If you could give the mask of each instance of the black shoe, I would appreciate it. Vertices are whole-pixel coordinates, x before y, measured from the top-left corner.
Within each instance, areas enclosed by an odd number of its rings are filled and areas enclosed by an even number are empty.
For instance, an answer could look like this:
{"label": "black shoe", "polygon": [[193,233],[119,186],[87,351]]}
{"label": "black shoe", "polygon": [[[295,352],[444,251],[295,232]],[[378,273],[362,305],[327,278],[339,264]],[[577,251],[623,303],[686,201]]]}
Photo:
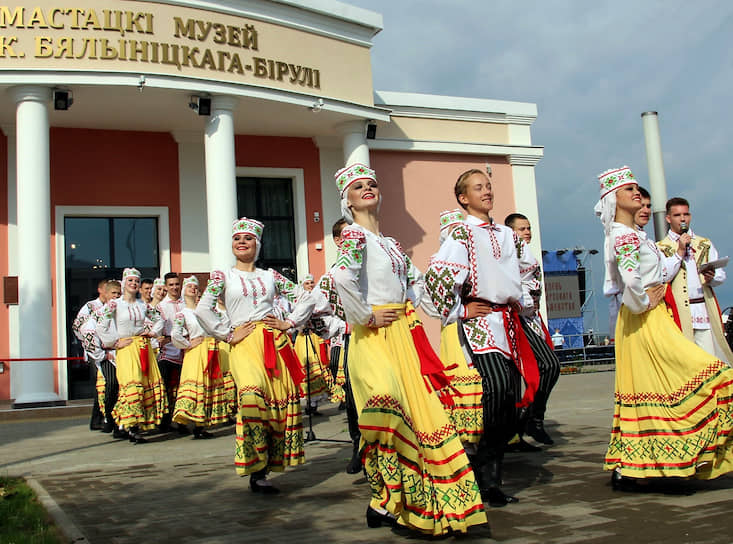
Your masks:
{"label": "black shoe", "polygon": [[140,444],[147,443],[147,439],[145,438],[141,435],[137,433],[130,433],[129,436],[129,441],[134,444]]}
{"label": "black shoe", "polygon": [[506,452],[537,452],[543,450],[540,447],[530,444],[521,437],[520,436],[519,441],[512,443],[508,444],[505,449]]}
{"label": "black shoe", "polygon": [[258,484],[256,480],[261,478],[260,474],[259,476],[251,475],[250,480],[250,487],[251,491],[255,493],[270,494],[277,494],[281,492],[278,488],[271,485],[266,485],[268,486]]}
{"label": "black shoe", "polygon": [[650,491],[650,487],[647,482],[641,483],[641,481],[635,478],[625,477],[621,475],[620,471],[614,470],[611,476],[611,483],[613,490],[625,492],[646,492]]}
{"label": "black shoe", "polygon": [[490,539],[492,538],[490,526],[487,521],[487,523],[479,525],[474,525],[467,528],[466,532],[450,531],[449,535],[458,540],[463,539],[470,539],[474,542],[474,539]]}
{"label": "black shoe", "polygon": [[123,429],[115,428],[112,435],[114,439],[125,439],[129,438],[129,434],[127,430]]}
{"label": "black shoe", "polygon": [[381,514],[369,506],[366,512],[366,516],[367,526],[370,528],[377,528],[383,525],[393,527],[397,526],[397,520],[392,516],[388,514]]}
{"label": "black shoe", "polygon": [[176,430],[177,434],[181,436],[187,436],[191,434],[191,432],[186,425],[178,424]]}
{"label": "black shoe", "polygon": [[107,421],[109,422],[106,422],[101,430],[101,432],[106,433],[112,433],[115,428],[115,424],[111,421]]}
{"label": "black shoe", "polygon": [[210,439],[214,438],[214,435],[204,430],[200,430],[198,431],[196,430],[200,428],[195,428],[194,431],[193,436],[194,434],[193,439]]}
{"label": "black shoe", "polygon": [[363,467],[360,453],[357,448],[357,450],[355,450],[353,455],[347,466],[346,471],[347,474],[357,474],[362,471]]}
{"label": "black shoe", "polygon": [[530,419],[527,423],[525,432],[535,440],[540,443],[548,445],[554,444],[554,441],[547,433],[544,428],[543,421],[538,419]]}
{"label": "black shoe", "polygon": [[104,426],[103,423],[99,422],[92,422],[94,423],[90,423],[90,430],[102,430]]}
{"label": "black shoe", "polygon": [[[518,498],[505,494],[499,487],[492,486],[487,491],[482,490],[482,499],[489,503],[490,506],[495,507],[502,507],[508,504],[520,502]],[[484,493],[486,496],[484,499]]]}

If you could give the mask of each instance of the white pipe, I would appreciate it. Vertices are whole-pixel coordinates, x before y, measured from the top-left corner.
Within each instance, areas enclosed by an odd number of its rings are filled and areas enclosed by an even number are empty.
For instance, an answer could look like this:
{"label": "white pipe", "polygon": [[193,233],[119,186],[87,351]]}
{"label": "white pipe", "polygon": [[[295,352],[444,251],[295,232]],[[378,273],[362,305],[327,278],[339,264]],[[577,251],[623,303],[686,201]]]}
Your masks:
{"label": "white pipe", "polygon": [[656,241],[660,240],[666,236],[667,224],[665,219],[666,211],[667,194],[658,118],[657,112],[649,111],[641,114],[646,150],[652,208],[653,219]]}

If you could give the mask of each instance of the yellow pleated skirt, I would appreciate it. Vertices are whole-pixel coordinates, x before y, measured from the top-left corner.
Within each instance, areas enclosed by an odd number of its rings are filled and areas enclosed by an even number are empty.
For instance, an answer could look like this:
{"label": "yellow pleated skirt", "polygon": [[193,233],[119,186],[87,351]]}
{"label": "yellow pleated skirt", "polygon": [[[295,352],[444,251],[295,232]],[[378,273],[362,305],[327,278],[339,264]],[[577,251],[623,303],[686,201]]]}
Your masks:
{"label": "yellow pleated skirt", "polygon": [[98,367],[95,387],[95,391],[97,396],[97,400],[101,411],[104,415],[105,411],[106,387],[106,381],[102,372]]}
{"label": "yellow pleated skirt", "polygon": [[242,476],[263,470],[274,471],[283,471],[286,466],[295,466],[305,462],[302,420],[298,389],[295,385],[280,353],[280,349],[290,345],[290,340],[284,332],[273,330],[277,355],[275,372],[271,375],[265,367],[264,323],[257,322],[255,330],[242,341],[231,348],[229,360],[230,368],[238,393],[238,409],[236,419],[236,432],[235,467],[238,474]]}
{"label": "yellow pleated skirt", "polygon": [[[132,343],[116,351],[116,373],[119,386],[119,395],[112,414],[117,425],[127,428],[137,427],[142,430],[151,429],[160,424],[162,416],[168,412],[168,401],[155,356],[148,339],[144,337],[135,336]],[[148,356],[149,366],[147,375],[142,373],[140,350],[144,345],[148,345]]]}
{"label": "yellow pleated skirt", "polygon": [[[333,380],[333,386],[330,393],[330,401],[333,403],[341,403],[346,401],[345,387],[346,383],[345,365],[346,345],[344,341],[344,345],[340,346],[337,351],[338,353],[337,369],[335,378]],[[332,344],[331,349],[332,358],[335,349]]]}
{"label": "yellow pleated skirt", "polygon": [[453,323],[441,329],[440,359],[449,367],[456,366],[445,372],[450,376],[451,384],[458,393],[453,397],[454,405],[450,411],[449,415],[462,442],[467,443],[479,443],[483,429],[483,411],[482,398],[483,390],[481,376],[473,367],[469,367],[459,340],[458,323]]}
{"label": "yellow pleated skirt", "polygon": [[607,471],[620,467],[622,475],[639,478],[658,477],[693,477],[703,479],[714,478],[733,470],[733,370],[685,338],[661,303],[656,308],[641,314],[633,314],[623,305],[619,311],[616,332],[616,370],[613,427],[604,467]]}
{"label": "yellow pleated skirt", "polygon": [[237,390],[231,372],[229,360],[230,356],[230,345],[225,342],[221,341],[218,343],[219,351],[220,364],[222,371],[226,398],[230,416],[233,418],[237,412]]}
{"label": "yellow pleated skirt", "polygon": [[348,362],[352,388],[358,413],[364,453],[364,464],[372,494],[371,507],[383,508],[397,517],[398,523],[431,535],[442,535],[452,530],[463,532],[470,526],[487,523],[477,483],[460,440],[437,395],[428,390],[420,370],[420,363],[411,335],[404,305],[388,305],[399,311],[400,318],[388,326],[376,329],[356,325],[352,334]]}
{"label": "yellow pleated skirt", "polygon": [[219,364],[220,374],[216,377],[208,370],[210,353],[216,352],[216,360],[219,361],[218,343],[216,339],[207,337],[195,348],[187,350],[184,356],[181,370],[181,374],[173,416],[173,421],[182,424],[193,423],[197,426],[209,426],[224,423],[228,419],[229,407],[220,361]]}
{"label": "yellow pleated skirt", "polygon": [[[330,393],[333,386],[333,381],[328,368],[328,361],[321,361],[321,346],[325,343],[319,336],[314,333],[303,334],[299,333],[296,338],[294,347],[306,378],[300,385],[301,395],[303,398],[307,397],[309,388],[311,398],[316,398]],[[306,368],[307,363],[311,369]]]}

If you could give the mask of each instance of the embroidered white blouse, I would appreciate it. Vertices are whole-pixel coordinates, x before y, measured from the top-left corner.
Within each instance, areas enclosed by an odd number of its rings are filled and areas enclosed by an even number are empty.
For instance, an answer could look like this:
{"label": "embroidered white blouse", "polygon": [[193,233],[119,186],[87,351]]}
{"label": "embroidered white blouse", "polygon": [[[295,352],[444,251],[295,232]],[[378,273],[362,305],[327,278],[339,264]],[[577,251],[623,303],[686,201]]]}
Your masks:
{"label": "embroidered white blouse", "polygon": [[342,240],[336,263],[330,272],[349,324],[367,325],[372,313],[372,306],[405,303],[408,298],[418,307],[425,295],[423,276],[419,270],[414,266],[397,241],[392,238],[375,234],[355,223],[343,229]]}
{"label": "embroidered white blouse", "polygon": [[[296,285],[278,272],[271,269],[266,270],[260,269],[250,272],[243,271],[232,268],[223,273],[224,277],[223,283],[209,281],[195,312],[203,328],[212,336],[220,340],[225,340],[231,331],[241,325],[251,321],[259,321],[270,315],[276,315],[274,304],[275,296],[282,295],[294,302]],[[303,324],[310,316],[315,305],[313,297],[303,295],[287,318],[297,327]],[[222,293],[228,319],[224,320],[216,309],[217,299]]]}
{"label": "embroidered white blouse", "polygon": [[645,291],[649,288],[664,283],[666,276],[664,264],[664,257],[654,242],[648,238],[645,232],[614,222],[611,227],[610,233],[618,270],[622,283],[620,287],[622,291],[622,302],[633,314],[640,314],[649,309],[649,298]]}
{"label": "embroidered white blouse", "polygon": [[199,322],[194,310],[185,306],[181,311],[177,313],[173,320],[170,337],[173,343],[176,347],[182,350],[189,349],[191,345],[190,341],[193,339],[206,336],[206,332]]}
{"label": "embroidered white blouse", "polygon": [[[176,315],[185,308],[185,301],[181,298],[174,300],[167,296],[158,304],[157,308],[164,321],[163,335],[167,336],[171,336],[172,327]],[[179,363],[182,363],[182,351],[171,342],[164,345],[160,350],[159,359],[163,359]]]}
{"label": "embroidered white blouse", "polygon": [[104,305],[97,313],[97,322],[96,331],[104,347],[112,348],[117,340],[140,335],[145,331],[159,337],[163,330],[164,323],[157,309],[140,300],[129,303],[123,299],[119,298]]}

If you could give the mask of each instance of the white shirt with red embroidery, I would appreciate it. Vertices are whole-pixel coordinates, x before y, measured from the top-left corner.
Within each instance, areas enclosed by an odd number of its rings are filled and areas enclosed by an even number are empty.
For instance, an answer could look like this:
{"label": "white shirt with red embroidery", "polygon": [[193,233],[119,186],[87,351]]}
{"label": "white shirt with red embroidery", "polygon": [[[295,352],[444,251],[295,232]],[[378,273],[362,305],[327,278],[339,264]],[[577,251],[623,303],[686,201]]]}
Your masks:
{"label": "white shirt with red embroidery", "polygon": [[468,215],[464,223],[456,226],[432,258],[426,276],[426,286],[444,325],[460,320],[470,349],[475,354],[498,352],[511,357],[502,311],[493,312],[485,316],[463,321],[466,311],[462,297],[481,299],[499,305],[518,303],[524,308],[533,309],[534,304],[528,290],[540,287],[533,275],[539,264],[529,253],[526,246],[510,228],[492,222],[487,223],[476,217]]}
{"label": "white shirt with red embroidery", "polygon": [[615,253],[616,263],[622,282],[621,288],[623,292],[622,299],[623,303],[633,314],[640,314],[649,309],[650,301],[645,289],[664,283],[666,275],[664,265],[664,257],[659,250],[653,240],[649,240],[645,232],[614,222],[609,233]]}
{"label": "white shirt with red embroidery", "polygon": [[408,298],[413,301],[415,307],[419,306],[425,294],[423,277],[419,270],[415,267],[398,242],[392,238],[375,234],[355,223],[343,229],[341,245],[339,249],[338,258],[330,273],[346,315],[347,322],[352,324],[367,325],[372,314],[372,306],[405,303]]}
{"label": "white shirt with red embroidery", "polygon": [[149,328],[151,333],[157,336],[162,333],[164,323],[157,309],[140,300],[129,303],[120,297],[111,304],[107,302],[97,313],[97,322],[96,331],[104,347],[112,348],[118,339],[139,336]]}
{"label": "white shirt with red embroidery", "polygon": [[[269,315],[275,315],[274,300],[277,295],[286,296],[291,302],[295,300],[296,285],[278,272],[272,269],[264,270],[259,268],[251,272],[242,271],[235,268],[223,272],[225,278],[223,285],[215,285],[210,281],[201,298],[195,312],[203,328],[218,340],[225,340],[232,329],[251,321],[260,321]],[[302,296],[299,302],[294,307],[288,318],[296,327],[301,325],[310,317],[315,304],[311,296]],[[227,318],[223,320],[221,315],[216,309],[217,297],[223,294]]]}
{"label": "white shirt with red embroidery", "polygon": [[182,350],[189,349],[191,346],[190,341],[196,338],[205,337],[206,333],[196,316],[195,311],[185,306],[175,317],[171,331],[171,339],[174,345]]}
{"label": "white shirt with red embroidery", "polygon": [[[181,298],[174,300],[166,296],[158,305],[157,307],[164,321],[164,326],[163,335],[170,337],[175,316],[185,308],[185,301]],[[163,346],[157,359],[162,359],[181,364],[183,357],[182,351],[171,342]]]}

